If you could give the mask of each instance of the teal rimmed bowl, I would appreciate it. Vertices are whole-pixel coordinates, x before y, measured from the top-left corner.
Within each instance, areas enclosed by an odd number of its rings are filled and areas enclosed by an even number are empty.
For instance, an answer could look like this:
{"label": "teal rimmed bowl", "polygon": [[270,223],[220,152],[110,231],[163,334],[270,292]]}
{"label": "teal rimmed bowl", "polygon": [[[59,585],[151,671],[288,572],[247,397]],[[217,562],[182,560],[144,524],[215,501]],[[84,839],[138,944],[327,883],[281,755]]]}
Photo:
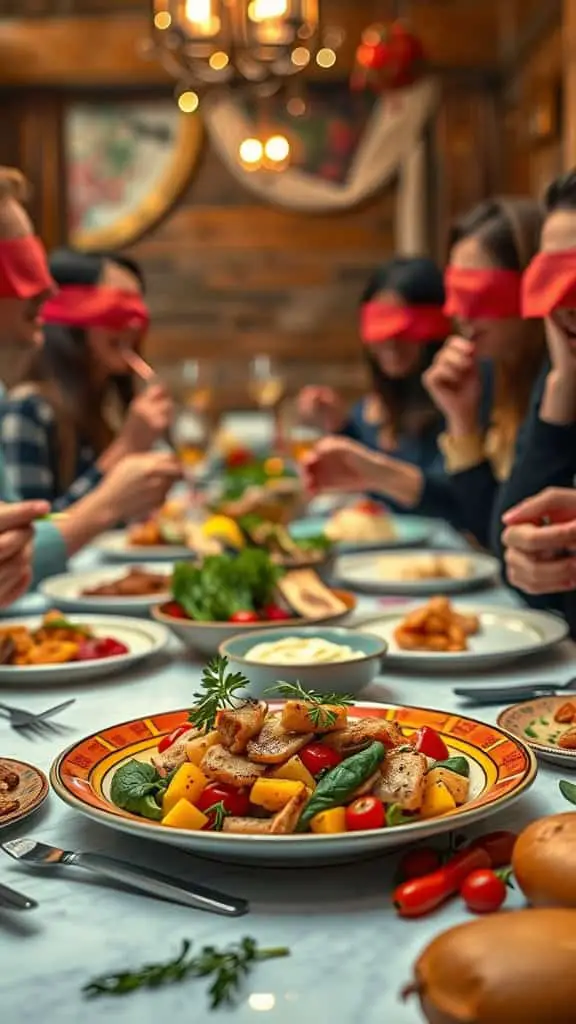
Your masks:
{"label": "teal rimmed bowl", "polygon": [[[265,690],[277,682],[300,683],[305,690],[356,695],[378,675],[382,661],[387,649],[386,642],[374,635],[344,628],[315,626],[288,628],[278,627],[235,636],[223,642],[219,648],[219,653],[227,658],[231,669],[242,673],[249,681],[249,691],[252,696],[262,696]],[[362,657],[349,661],[315,664],[306,663],[285,665],[255,662],[247,657],[251,649],[263,642],[272,643],[287,638],[320,638],[336,644],[345,645],[361,653]]]}

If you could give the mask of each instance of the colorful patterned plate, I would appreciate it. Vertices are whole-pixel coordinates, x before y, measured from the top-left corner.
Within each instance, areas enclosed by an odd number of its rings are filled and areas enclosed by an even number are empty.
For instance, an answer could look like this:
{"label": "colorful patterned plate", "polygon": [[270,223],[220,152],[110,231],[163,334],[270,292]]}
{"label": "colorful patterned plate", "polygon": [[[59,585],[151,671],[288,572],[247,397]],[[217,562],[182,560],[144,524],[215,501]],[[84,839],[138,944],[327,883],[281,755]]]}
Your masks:
{"label": "colorful patterned plate", "polygon": [[540,759],[545,760],[566,768],[576,769],[576,749],[565,749],[557,746],[558,737],[571,726],[554,722],[554,716],[560,707],[568,702],[576,704],[576,697],[572,701],[573,694],[568,692],[562,696],[550,696],[515,704],[502,711],[498,717],[498,724],[528,744]]}
{"label": "colorful patterned plate", "polygon": [[[0,757],[0,767],[16,773],[20,778],[19,784],[13,792],[3,794],[0,803],[0,830],[19,822],[37,810],[45,801],[49,792],[49,785],[46,776],[37,768],[24,762],[9,758]],[[1,814],[2,804],[5,800],[9,804],[13,801],[19,805],[7,814]]]}
{"label": "colorful patterned plate", "polygon": [[65,750],[53,764],[50,777],[53,788],[64,801],[90,818],[125,832],[177,846],[204,856],[237,862],[278,864],[351,860],[468,825],[481,819],[510,804],[529,788],[536,774],[536,760],[525,744],[503,730],[455,713],[361,702],[355,705],[351,714],[355,717],[377,717],[397,721],[407,734],[424,725],[434,728],[442,735],[452,754],[464,754],[470,761],[471,798],[466,805],[445,816],[387,829],[338,835],[240,836],[214,832],[198,832],[170,829],[127,813],[114,806],[109,799],[111,780],[117,767],[132,758],[148,761],[161,738],[187,720],[187,711],[167,712],[113,726],[88,737]]}

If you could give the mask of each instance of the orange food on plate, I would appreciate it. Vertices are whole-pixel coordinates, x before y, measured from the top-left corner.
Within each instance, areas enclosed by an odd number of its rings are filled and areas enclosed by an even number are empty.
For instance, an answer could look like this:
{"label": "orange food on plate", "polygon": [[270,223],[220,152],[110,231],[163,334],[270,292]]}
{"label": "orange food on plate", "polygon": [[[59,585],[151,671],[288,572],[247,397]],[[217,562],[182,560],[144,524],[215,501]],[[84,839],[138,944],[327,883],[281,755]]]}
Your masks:
{"label": "orange food on plate", "polygon": [[432,598],[426,605],[409,613],[394,631],[394,638],[399,647],[403,650],[424,651],[448,653],[461,652],[468,649],[467,637],[477,633],[480,627],[479,618],[474,615],[464,615],[455,611],[446,597],[438,596]]}

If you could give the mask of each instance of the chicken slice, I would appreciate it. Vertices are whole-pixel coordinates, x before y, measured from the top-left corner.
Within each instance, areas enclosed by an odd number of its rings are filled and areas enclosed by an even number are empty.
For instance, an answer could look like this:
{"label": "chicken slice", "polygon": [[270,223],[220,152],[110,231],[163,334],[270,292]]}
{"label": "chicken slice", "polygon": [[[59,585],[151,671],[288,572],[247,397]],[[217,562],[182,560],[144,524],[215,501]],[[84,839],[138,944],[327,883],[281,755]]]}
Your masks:
{"label": "chicken slice", "polygon": [[250,701],[235,709],[223,709],[218,712],[216,718],[216,727],[222,739],[222,745],[226,747],[234,754],[241,754],[245,752],[248,741],[259,734],[263,726],[269,706],[263,701]]}
{"label": "chicken slice", "polygon": [[189,730],[181,736],[165,751],[161,753],[157,752],[152,756],[152,763],[159,773],[163,776],[169,773],[183,764],[188,760],[187,755],[187,743],[191,740],[202,735],[202,731],[191,726]]}
{"label": "chicken slice", "polygon": [[0,763],[0,791],[5,792],[11,792],[17,788],[20,781],[20,777],[12,768]]}
{"label": "chicken slice", "polygon": [[252,763],[244,757],[232,753],[219,743],[210,747],[205,754],[200,765],[201,770],[211,779],[237,788],[251,787],[265,772],[265,766]]}
{"label": "chicken slice", "polygon": [[290,834],[294,833],[304,807],[308,801],[309,797],[308,791],[304,788],[300,793],[295,795],[286,805],[281,811],[276,814],[271,823],[270,834]]}
{"label": "chicken slice", "polygon": [[392,752],[385,757],[380,773],[380,781],[373,787],[373,793],[385,804],[398,804],[404,811],[418,811],[423,803],[427,765],[427,760],[425,756],[417,752],[404,749]]}
{"label": "chicken slice", "polygon": [[323,743],[345,756],[358,752],[374,741],[380,741],[388,749],[401,745],[406,742],[398,725],[394,722],[369,717],[360,719],[351,719],[346,727],[323,738]]}
{"label": "chicken slice", "polygon": [[273,819],[263,819],[247,817],[238,817],[230,816],[223,819],[222,832],[240,835],[261,834],[270,834]]}
{"label": "chicken slice", "polygon": [[247,753],[251,761],[264,764],[282,764],[296,754],[313,739],[314,733],[301,733],[287,732],[283,727],[281,721],[281,714],[274,714],[268,716],[258,737],[250,741],[247,746]]}

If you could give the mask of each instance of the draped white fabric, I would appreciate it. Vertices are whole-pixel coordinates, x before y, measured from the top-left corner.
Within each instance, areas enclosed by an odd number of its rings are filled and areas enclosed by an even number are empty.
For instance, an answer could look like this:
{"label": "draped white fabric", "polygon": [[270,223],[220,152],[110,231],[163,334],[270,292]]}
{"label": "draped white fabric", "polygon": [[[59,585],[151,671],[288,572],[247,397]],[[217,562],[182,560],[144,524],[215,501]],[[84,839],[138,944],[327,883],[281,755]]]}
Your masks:
{"label": "draped white fabric", "polygon": [[254,131],[243,111],[230,96],[220,95],[205,104],[204,117],[208,132],[219,154],[232,173],[251,191],[261,199],[290,210],[320,214],[347,210],[368,199],[396,176],[399,180],[397,218],[397,249],[406,253],[423,252],[426,247],[426,173],[424,133],[438,102],[438,86],[434,80],[425,79],[408,88],[383,96],[374,107],[345,182],[336,184],[299,170],[290,168],[280,173],[262,171],[246,172],[240,163],[238,155],[240,143]]}

